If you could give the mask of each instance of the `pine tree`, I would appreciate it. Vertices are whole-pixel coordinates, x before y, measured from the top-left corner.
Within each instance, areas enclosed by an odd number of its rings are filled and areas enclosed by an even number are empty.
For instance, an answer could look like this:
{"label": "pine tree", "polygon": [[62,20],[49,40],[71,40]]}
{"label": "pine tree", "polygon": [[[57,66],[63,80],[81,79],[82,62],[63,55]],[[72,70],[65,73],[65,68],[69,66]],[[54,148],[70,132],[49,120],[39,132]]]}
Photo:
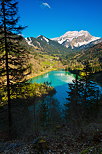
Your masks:
{"label": "pine tree", "polygon": [[27,53],[25,49],[21,45],[22,36],[20,35],[22,30],[25,28],[21,26],[18,26],[18,22],[19,18],[17,15],[17,10],[18,12],[17,5],[18,3],[14,0],[0,0],[0,82],[1,86],[5,85],[7,89],[8,105],[8,112],[9,130],[9,134],[11,134],[11,127],[12,123],[11,114],[11,103],[10,99],[11,95],[10,91],[12,84],[16,83],[20,81],[23,81],[24,77],[25,76],[27,71],[27,67],[25,63],[27,59]]}
{"label": "pine tree", "polygon": [[82,69],[80,76],[81,74],[81,79],[80,80],[83,84],[83,96],[82,94],[83,99],[83,103],[88,103],[86,104],[91,103],[95,103],[96,101],[96,93],[97,95],[96,91],[95,84],[96,83],[92,82],[92,69],[88,61],[84,61],[86,62],[83,62],[84,67],[83,70]]}
{"label": "pine tree", "polygon": [[47,127],[48,119],[48,106],[46,102],[44,101],[46,100],[43,100],[40,105],[39,108],[39,117],[41,126],[45,129]]}
{"label": "pine tree", "polygon": [[[92,82],[92,70],[88,61],[85,61],[83,64],[83,70],[80,71],[80,77],[78,80],[78,76],[77,74],[79,73],[76,73],[76,77],[74,81],[73,79],[73,83],[69,85],[69,87],[70,91],[66,93],[68,93],[68,99],[67,97],[68,103],[65,104],[66,108],[66,110],[67,118],[71,117],[71,119],[79,119],[79,117],[85,118],[83,117],[89,117],[89,113],[93,107],[95,103],[96,105],[99,100],[99,91],[96,86],[94,82]],[[80,112],[80,116],[79,114]]]}
{"label": "pine tree", "polygon": [[[83,109],[84,117],[86,121],[90,121],[88,120],[94,117],[91,116],[96,116],[98,111],[97,108],[98,110],[98,105],[97,107],[99,100],[100,102],[100,93],[98,87],[96,87],[96,85],[92,80],[93,75],[92,73],[92,69],[88,61],[86,61],[83,63],[84,67],[81,73],[81,79],[80,79],[83,84],[82,95],[82,99]],[[95,111],[96,109],[96,113]]]}
{"label": "pine tree", "polygon": [[81,97],[82,93],[81,93],[83,85],[80,81],[78,75],[79,73],[76,69],[76,73],[75,78],[72,82],[73,83],[69,84],[69,91],[67,92],[68,94],[68,98],[65,98],[69,101],[65,104],[65,117],[68,122],[70,118],[71,122],[72,120],[74,125],[76,123],[77,125],[80,115],[79,116],[80,105],[81,101],[82,103]]}

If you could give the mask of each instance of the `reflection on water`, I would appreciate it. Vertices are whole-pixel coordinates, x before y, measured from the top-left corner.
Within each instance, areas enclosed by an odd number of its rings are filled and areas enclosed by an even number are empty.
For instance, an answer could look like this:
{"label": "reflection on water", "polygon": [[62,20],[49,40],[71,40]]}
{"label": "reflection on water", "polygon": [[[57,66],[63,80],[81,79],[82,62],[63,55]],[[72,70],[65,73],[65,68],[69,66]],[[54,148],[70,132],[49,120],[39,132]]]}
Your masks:
{"label": "reflection on water", "polygon": [[56,93],[53,97],[59,101],[61,106],[62,105],[66,102],[67,93],[65,92],[68,91],[68,83],[71,83],[74,78],[74,75],[69,72],[63,71],[52,71],[50,72],[45,74],[31,79],[32,80],[29,80],[30,83],[34,83],[35,82],[40,83],[49,82],[51,83],[51,87],[52,86],[56,89]]}
{"label": "reflection on water", "polygon": [[[62,124],[63,119],[62,118],[63,114],[63,109],[65,102],[66,104],[67,92],[65,91],[68,91],[68,83],[71,83],[74,78],[75,78],[74,75],[68,72],[62,71],[53,71],[37,77],[36,77],[28,81],[31,83],[37,82],[38,83],[42,83],[46,82],[51,83],[51,87],[52,86],[56,89],[56,93],[53,97],[51,96],[47,96],[46,98],[42,98],[42,100],[37,100],[36,102],[35,98],[32,97],[26,100],[27,99],[17,99],[14,101],[13,99],[12,108],[12,123],[13,123],[12,127],[12,131],[15,136],[22,137],[29,135],[28,136],[37,134],[37,136],[39,132],[43,134],[44,131],[48,129],[48,130],[52,131],[51,130],[55,131],[56,125],[61,124]],[[3,113],[2,111],[1,118],[7,120],[5,122],[3,119],[2,123],[0,120],[0,130],[1,132],[7,130],[8,123],[7,119],[5,119],[5,117],[7,118],[7,114],[5,111]],[[102,88],[101,87],[97,85],[97,88],[100,88],[102,92]],[[32,105],[28,105],[30,104],[34,104]],[[46,133],[48,134],[49,131]],[[22,101],[22,105],[21,103]]]}

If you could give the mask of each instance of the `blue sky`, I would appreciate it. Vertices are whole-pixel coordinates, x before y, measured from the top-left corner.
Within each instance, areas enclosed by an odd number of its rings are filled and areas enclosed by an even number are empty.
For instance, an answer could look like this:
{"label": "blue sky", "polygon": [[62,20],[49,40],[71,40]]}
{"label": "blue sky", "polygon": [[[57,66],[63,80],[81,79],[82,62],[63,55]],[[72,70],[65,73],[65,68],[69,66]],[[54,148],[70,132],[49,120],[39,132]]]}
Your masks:
{"label": "blue sky", "polygon": [[20,23],[25,26],[25,25],[28,26],[23,32],[24,37],[28,37],[33,36],[31,37],[36,37],[39,35],[43,35],[49,38],[59,37],[60,36],[64,34],[65,32],[70,31],[76,31],[85,30],[89,31],[92,35],[100,37],[102,37],[102,0],[18,0],[19,2],[19,6],[18,4],[19,9]]}

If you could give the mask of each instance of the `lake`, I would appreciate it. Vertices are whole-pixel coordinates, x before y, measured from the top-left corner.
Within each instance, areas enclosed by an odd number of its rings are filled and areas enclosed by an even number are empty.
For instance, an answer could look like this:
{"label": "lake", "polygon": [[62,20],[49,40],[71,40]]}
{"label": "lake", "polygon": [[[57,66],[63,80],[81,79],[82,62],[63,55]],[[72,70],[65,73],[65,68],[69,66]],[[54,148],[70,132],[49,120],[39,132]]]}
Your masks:
{"label": "lake", "polygon": [[[52,87],[53,86],[56,90],[56,92],[52,98],[52,96],[48,96],[45,98],[41,100],[36,100],[36,102],[29,105],[23,105],[19,103],[19,105],[18,106],[14,106],[13,111],[14,114],[12,114],[13,116],[14,129],[16,130],[16,134],[20,137],[26,134],[26,136],[31,134],[32,135],[36,129],[36,128],[41,132],[44,130],[45,133],[45,126],[44,129],[42,124],[47,124],[49,130],[52,129],[53,131],[53,127],[54,127],[59,123],[63,123],[61,122],[65,119],[62,118],[65,116],[64,104],[67,103],[66,97],[67,98],[68,96],[67,91],[69,91],[69,87],[68,84],[73,82],[71,81],[75,79],[75,75],[69,72],[59,70],[57,71],[52,71],[34,78],[30,79],[28,82],[32,83],[36,82],[39,83],[50,82]],[[7,127],[7,123],[3,122],[0,129],[6,130],[4,129]],[[102,87],[101,87],[96,84],[97,87],[100,88],[101,94],[102,92]],[[44,117],[46,118],[42,120],[42,117]],[[46,109],[47,106],[47,111]],[[45,103],[45,107],[44,105]]]}
{"label": "lake", "polygon": [[[58,70],[56,71],[52,71],[47,73],[33,78],[28,81],[31,83],[35,83],[33,82],[42,83],[47,82],[51,83],[51,87],[52,85],[56,90],[56,94],[54,94],[53,98],[57,100],[60,104],[62,107],[63,105],[64,104],[65,104],[67,100],[66,99],[68,96],[67,91],[69,91],[69,87],[68,84],[73,82],[71,81],[75,79],[75,74],[73,74],[69,72],[62,70]],[[99,90],[102,94],[102,87],[97,84],[96,83],[96,86]]]}
{"label": "lake", "polygon": [[66,71],[61,71],[62,70],[58,71],[52,71],[45,74],[41,75],[37,77],[35,77],[29,80],[30,83],[34,83],[34,82],[38,83],[42,83],[47,82],[51,83],[51,87],[52,85],[56,90],[56,94],[52,97],[58,100],[57,101],[61,104],[60,105],[64,106],[62,105],[66,102],[66,98],[68,97],[67,91],[69,90],[68,85],[68,83],[72,83],[72,80],[75,79],[75,75],[71,73]]}

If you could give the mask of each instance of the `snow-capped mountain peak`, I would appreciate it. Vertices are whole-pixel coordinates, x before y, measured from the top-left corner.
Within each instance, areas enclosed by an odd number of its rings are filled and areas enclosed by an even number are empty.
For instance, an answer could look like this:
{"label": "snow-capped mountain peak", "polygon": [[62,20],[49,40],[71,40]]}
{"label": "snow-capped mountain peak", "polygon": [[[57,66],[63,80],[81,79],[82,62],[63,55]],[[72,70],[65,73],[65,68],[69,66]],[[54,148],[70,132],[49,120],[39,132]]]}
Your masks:
{"label": "snow-capped mountain peak", "polygon": [[39,35],[37,38],[47,42],[48,44],[49,40],[49,39],[42,35]]}
{"label": "snow-capped mountain peak", "polygon": [[69,47],[74,48],[75,47],[79,47],[83,45],[85,45],[89,43],[98,39],[99,39],[99,37],[95,37],[91,35],[90,34],[88,31],[80,30],[82,31],[69,31],[67,32],[63,35],[59,37],[51,39],[55,41],[56,41],[61,44],[68,48]]}

